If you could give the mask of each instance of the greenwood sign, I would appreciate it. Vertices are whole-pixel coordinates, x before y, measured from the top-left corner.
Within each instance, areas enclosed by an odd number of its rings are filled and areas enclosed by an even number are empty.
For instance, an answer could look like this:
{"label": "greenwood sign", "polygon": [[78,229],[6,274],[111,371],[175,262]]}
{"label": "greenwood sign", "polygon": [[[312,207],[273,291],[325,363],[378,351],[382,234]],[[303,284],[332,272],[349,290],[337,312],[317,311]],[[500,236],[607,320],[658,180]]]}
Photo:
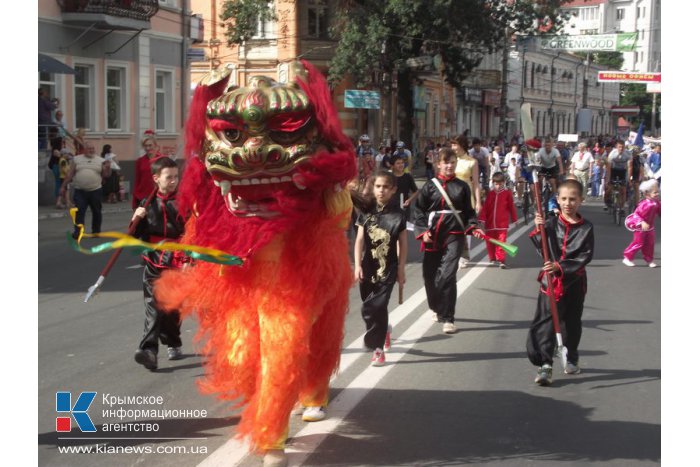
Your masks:
{"label": "greenwood sign", "polygon": [[543,36],[539,41],[541,48],[547,50],[580,51],[610,51],[627,52],[635,50],[637,37],[637,32],[633,33],[626,33],[595,35],[572,35],[550,36]]}

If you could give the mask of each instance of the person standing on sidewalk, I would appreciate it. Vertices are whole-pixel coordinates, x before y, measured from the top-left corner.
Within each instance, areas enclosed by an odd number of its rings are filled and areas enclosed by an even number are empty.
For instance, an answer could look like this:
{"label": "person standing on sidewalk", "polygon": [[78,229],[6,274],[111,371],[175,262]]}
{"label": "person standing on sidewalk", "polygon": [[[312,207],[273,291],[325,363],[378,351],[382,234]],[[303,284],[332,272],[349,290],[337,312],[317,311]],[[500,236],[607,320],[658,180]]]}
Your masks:
{"label": "person standing on sidewalk", "polygon": [[587,194],[589,180],[591,179],[592,171],[593,171],[594,159],[592,155],[587,149],[587,145],[584,141],[578,144],[578,150],[571,158],[570,173],[573,174],[583,187],[582,199],[584,202]]}
{"label": "person standing on sidewalk", "polygon": [[74,190],[74,201],[78,209],[75,221],[76,226],[72,237],[77,239],[79,232],[78,224],[84,224],[87,208],[90,207],[92,218],[92,234],[101,233],[102,215],[102,181],[104,177],[108,177],[110,172],[110,163],[96,154],[94,143],[88,140],[85,144],[85,154],[76,155],[71,163],[69,171],[62,184],[59,193],[61,199],[65,194],[67,185],[73,182]]}
{"label": "person standing on sidewalk", "polygon": [[151,164],[157,159],[164,156],[160,153],[157,141],[155,137],[152,133],[147,131],[141,142],[145,153],[136,160],[135,166],[134,183],[132,199],[132,208],[136,209],[142,200],[149,196],[153,185],[152,179]]}
{"label": "person standing on sidewalk", "polygon": [[[158,305],[153,296],[153,283],[160,277],[163,270],[173,268],[181,268],[190,260],[183,252],[157,251],[150,251],[144,255],[143,290],[146,315],[143,336],[134,357],[135,361],[151,371],[157,369],[157,359],[159,340],[168,347],[168,359],[173,360],[182,359],[180,331],[180,315],[178,311],[164,312]],[[151,164],[152,180],[157,186],[157,194],[149,204],[145,206],[145,201],[133,212],[132,221],[142,218],[137,227],[134,236],[150,243],[167,242],[177,242],[185,231],[185,222],[178,212],[176,197],[179,179],[177,163],[167,157],[161,157]]]}

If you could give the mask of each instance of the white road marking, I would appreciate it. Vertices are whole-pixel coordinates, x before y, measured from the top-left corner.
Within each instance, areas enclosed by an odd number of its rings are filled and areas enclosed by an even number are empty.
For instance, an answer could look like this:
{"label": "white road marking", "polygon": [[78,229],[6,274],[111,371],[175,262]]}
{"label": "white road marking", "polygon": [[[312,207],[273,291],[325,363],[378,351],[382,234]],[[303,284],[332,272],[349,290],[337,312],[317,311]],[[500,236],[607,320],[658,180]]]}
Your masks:
{"label": "white road marking", "polygon": [[[408,346],[392,346],[392,350],[386,353],[387,366],[381,367],[368,367],[346,388],[354,391],[344,390],[329,403],[329,418],[319,422],[310,423],[294,435],[292,442],[286,449],[289,454],[290,465],[300,465],[330,433],[336,429],[346,416],[379,382],[393,367],[392,363],[399,361],[434,324],[431,313],[425,312],[397,340],[401,342],[413,342]],[[239,464],[249,453],[248,445],[240,440],[231,438],[201,462],[198,467],[226,467]],[[395,327],[426,301],[425,289],[421,288],[390,313],[390,323]],[[331,383],[344,371],[360,358],[368,358],[369,354],[364,351],[364,342],[362,334],[342,351],[338,373],[331,379]],[[471,263],[467,273],[458,281],[457,297],[459,298],[486,268],[473,268],[473,264],[488,265],[488,263]],[[512,243],[530,228],[530,223],[509,235],[508,241]],[[472,256],[478,256],[485,248],[485,242],[481,242],[471,250]]]}

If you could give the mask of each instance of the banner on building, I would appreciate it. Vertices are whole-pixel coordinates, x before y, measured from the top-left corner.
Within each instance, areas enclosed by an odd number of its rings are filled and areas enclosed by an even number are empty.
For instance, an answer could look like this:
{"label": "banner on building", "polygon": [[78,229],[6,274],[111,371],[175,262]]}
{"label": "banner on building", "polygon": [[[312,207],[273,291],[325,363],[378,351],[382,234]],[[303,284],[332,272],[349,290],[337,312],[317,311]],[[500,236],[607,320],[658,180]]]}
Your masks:
{"label": "banner on building", "polygon": [[475,89],[501,89],[501,70],[472,70],[462,82],[463,87]]}
{"label": "banner on building", "polygon": [[419,112],[425,112],[427,107],[426,92],[425,86],[414,86],[414,93],[413,98],[414,111]]}
{"label": "banner on building", "polygon": [[631,33],[623,33],[596,35],[577,35],[543,36],[540,40],[540,48],[547,50],[578,51],[584,51],[597,52],[608,51],[629,52],[635,50],[637,38],[637,32]]}
{"label": "banner on building", "polygon": [[661,73],[651,73],[629,72],[607,71],[598,71],[598,82],[611,82],[634,83],[661,83]]}
{"label": "banner on building", "polygon": [[346,90],[344,96],[344,104],[345,108],[381,109],[380,108],[381,99],[379,91],[353,90]]}

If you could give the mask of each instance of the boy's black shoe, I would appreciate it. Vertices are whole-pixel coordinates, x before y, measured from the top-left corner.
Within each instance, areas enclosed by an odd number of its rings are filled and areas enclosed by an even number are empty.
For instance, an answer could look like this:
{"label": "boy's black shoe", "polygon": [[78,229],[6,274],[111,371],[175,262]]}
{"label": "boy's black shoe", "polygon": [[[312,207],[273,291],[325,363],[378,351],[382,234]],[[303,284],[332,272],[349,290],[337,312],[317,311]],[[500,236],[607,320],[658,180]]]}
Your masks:
{"label": "boy's black shoe", "polygon": [[151,371],[157,369],[157,356],[152,350],[148,349],[140,349],[136,351],[134,357],[135,361]]}

